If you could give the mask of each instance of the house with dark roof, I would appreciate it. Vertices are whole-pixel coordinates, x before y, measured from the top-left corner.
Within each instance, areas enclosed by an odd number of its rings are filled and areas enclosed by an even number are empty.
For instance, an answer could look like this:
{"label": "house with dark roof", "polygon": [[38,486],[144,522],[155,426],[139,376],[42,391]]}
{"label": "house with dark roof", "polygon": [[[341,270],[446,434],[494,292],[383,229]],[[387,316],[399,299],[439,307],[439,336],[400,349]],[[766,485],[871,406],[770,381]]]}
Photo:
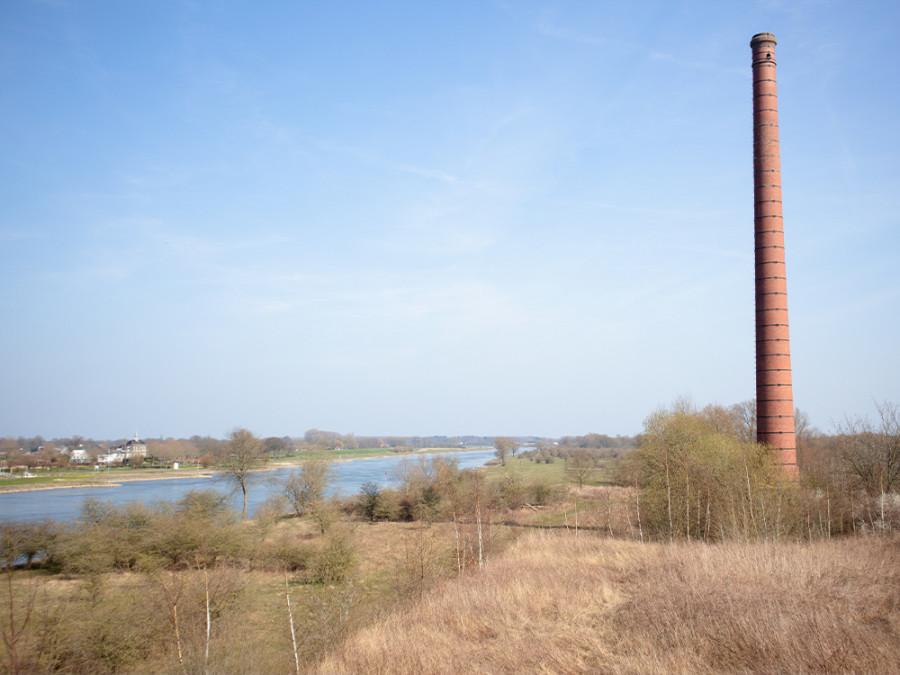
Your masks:
{"label": "house with dark roof", "polygon": [[97,462],[103,464],[126,463],[131,460],[139,457],[145,459],[147,452],[147,446],[145,442],[139,439],[136,432],[134,438],[126,442],[107,453],[98,457]]}

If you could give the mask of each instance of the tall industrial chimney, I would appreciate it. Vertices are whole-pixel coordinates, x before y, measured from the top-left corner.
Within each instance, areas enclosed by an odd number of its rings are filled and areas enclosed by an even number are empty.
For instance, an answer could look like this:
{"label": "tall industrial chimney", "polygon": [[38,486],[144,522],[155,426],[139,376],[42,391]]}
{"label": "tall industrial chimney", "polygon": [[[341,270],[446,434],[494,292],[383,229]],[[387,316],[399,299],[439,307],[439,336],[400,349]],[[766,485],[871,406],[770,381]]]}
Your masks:
{"label": "tall industrial chimney", "polygon": [[776,84],[775,37],[769,33],[759,33],[751,39],[753,83],[755,272],[757,440],[779,451],[783,470],[790,475],[797,475],[795,428],[790,355],[785,261]]}

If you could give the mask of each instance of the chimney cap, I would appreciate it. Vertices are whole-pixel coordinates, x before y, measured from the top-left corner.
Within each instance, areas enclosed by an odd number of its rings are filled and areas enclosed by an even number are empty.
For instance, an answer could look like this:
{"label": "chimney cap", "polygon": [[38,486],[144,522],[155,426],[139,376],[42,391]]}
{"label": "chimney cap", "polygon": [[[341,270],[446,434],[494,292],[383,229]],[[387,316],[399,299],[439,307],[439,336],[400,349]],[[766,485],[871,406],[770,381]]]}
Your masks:
{"label": "chimney cap", "polygon": [[770,42],[774,44],[778,44],[777,43],[773,34],[767,32],[755,34],[751,40],[750,45],[753,46],[757,43],[764,42]]}

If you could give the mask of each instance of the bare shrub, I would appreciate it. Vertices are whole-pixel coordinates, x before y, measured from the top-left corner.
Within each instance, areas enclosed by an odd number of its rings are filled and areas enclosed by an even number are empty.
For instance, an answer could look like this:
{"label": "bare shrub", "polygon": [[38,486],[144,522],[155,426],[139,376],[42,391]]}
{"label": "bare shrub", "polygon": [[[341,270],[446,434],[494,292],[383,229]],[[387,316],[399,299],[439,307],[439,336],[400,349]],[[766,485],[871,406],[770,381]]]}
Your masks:
{"label": "bare shrub", "polygon": [[9,522],[0,524],[0,563],[9,566],[17,565],[23,557],[27,568],[31,567],[36,558],[45,559],[52,552],[59,527],[48,521],[39,522]]}
{"label": "bare shrub", "polygon": [[[302,636],[303,649],[315,662],[319,655],[330,652],[345,641],[365,620],[365,609],[363,598],[365,590],[358,580],[350,579],[345,583],[323,587],[310,604],[311,624],[315,628]],[[322,672],[316,669],[309,672]]]}
{"label": "bare shrub", "polygon": [[892,403],[877,404],[879,421],[876,425],[867,419],[849,419],[839,427],[837,442],[840,454],[847,470],[861,489],[871,496],[892,492],[900,487],[900,407]]}
{"label": "bare shrub", "polygon": [[357,561],[357,554],[353,540],[352,531],[346,527],[331,529],[321,548],[313,558],[310,570],[312,580],[324,584],[337,584],[347,581],[356,569]]}
{"label": "bare shrub", "polygon": [[456,459],[448,459],[439,455],[427,457],[421,457],[414,461],[408,460],[403,462],[397,473],[401,483],[398,489],[398,518],[405,520],[415,520],[419,519],[432,520],[442,517],[446,509],[448,496],[454,483],[458,481],[460,473]]}
{"label": "bare shrub", "polygon": [[319,500],[313,503],[310,512],[313,521],[316,527],[321,534],[327,533],[336,522],[340,519],[342,511],[342,504],[339,499],[334,498],[329,500]]}
{"label": "bare shrub", "polygon": [[277,571],[284,570],[290,572],[294,572],[307,569],[310,565],[314,552],[311,547],[295,536],[276,536],[262,544],[257,554],[256,568],[271,571]]}
{"label": "bare shrub", "polygon": [[305,460],[299,470],[292,471],[282,483],[282,488],[296,516],[300,517],[306,515],[315,508],[315,505],[324,500],[325,494],[333,480],[333,471],[326,460]]}
{"label": "bare shrub", "polygon": [[401,556],[392,580],[392,585],[398,597],[405,599],[421,597],[426,591],[434,586],[447,570],[445,554],[439,533],[434,525],[425,521],[415,522],[404,532],[400,546]]}
{"label": "bare shrub", "polygon": [[89,578],[87,584],[79,584],[86,592],[67,595],[62,603],[45,603],[41,608],[41,622],[45,632],[41,657],[42,671],[82,674],[127,672],[136,668],[152,653],[157,626],[142,587],[127,583],[99,584]]}
{"label": "bare shrub", "polygon": [[507,508],[512,509],[517,509],[522,507],[526,500],[526,487],[524,469],[520,462],[516,461],[505,466],[499,480],[498,492],[500,497]]}
{"label": "bare shrub", "polygon": [[574,450],[566,462],[566,470],[569,480],[576,484],[580,490],[593,474],[597,464],[596,459],[591,453],[584,449]]}

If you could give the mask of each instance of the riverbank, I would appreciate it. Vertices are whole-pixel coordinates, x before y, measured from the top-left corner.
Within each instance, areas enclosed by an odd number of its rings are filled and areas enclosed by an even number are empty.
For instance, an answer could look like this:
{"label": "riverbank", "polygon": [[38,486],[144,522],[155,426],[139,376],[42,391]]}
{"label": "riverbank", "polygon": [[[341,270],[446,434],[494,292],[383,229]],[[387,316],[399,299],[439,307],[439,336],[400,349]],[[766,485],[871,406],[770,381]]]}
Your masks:
{"label": "riverbank", "polygon": [[[27,478],[10,478],[0,480],[0,494],[64,489],[120,487],[123,482],[166,480],[190,478],[213,478],[221,474],[217,470],[182,467],[178,469],[116,469],[70,475],[58,475],[38,476]],[[399,452],[387,449],[340,450],[305,453],[301,456],[277,459],[266,464],[261,470],[268,471],[301,466],[305,460],[324,459],[334,462],[345,462],[363,459],[373,459],[389,457],[409,457],[450,452],[478,451],[487,449],[481,446],[462,450],[451,448],[427,448],[406,452]]]}
{"label": "riverbank", "polygon": [[106,474],[59,477],[39,476],[34,478],[6,479],[0,482],[0,494],[49,490],[98,487],[98,488],[117,487],[122,483],[138,481],[148,481],[192,478],[212,478],[216,473],[204,470],[198,472],[196,469],[179,470],[169,469],[149,469],[118,472],[112,475]]}

